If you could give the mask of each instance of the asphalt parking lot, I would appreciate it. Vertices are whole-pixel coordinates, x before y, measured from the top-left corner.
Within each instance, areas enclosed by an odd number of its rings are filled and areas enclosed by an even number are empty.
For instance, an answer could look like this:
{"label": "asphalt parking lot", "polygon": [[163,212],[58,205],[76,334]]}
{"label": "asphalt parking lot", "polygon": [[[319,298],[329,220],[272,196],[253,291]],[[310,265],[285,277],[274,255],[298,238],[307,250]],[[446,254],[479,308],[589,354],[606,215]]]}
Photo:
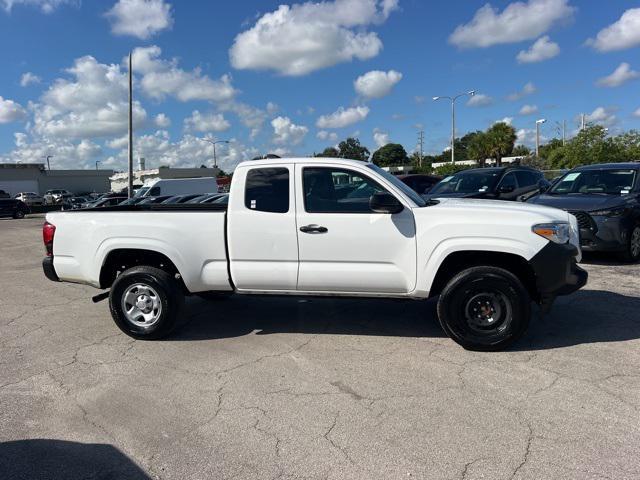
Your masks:
{"label": "asphalt parking lot", "polygon": [[0,478],[113,479],[407,479],[640,479],[640,265],[621,265],[603,258],[586,259],[591,281],[584,290],[558,301],[550,315],[535,318],[525,340],[508,352],[486,354],[466,352],[440,332],[433,302],[237,297],[219,301],[189,299],[183,328],[167,341],[138,342],[120,333],[110,318],[107,302],[93,304],[90,297],[98,292],[87,286],[50,283],[42,274],[41,216],[22,220],[0,219]]}

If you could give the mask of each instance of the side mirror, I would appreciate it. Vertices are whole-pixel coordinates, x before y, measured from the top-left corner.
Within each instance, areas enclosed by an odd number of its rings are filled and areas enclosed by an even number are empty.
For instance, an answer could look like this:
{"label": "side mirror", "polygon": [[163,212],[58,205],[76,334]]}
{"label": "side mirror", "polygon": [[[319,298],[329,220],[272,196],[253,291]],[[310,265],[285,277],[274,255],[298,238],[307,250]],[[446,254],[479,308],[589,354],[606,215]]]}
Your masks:
{"label": "side mirror", "polygon": [[498,191],[500,194],[504,194],[513,192],[515,190],[515,186],[511,185],[504,185],[499,187]]}
{"label": "side mirror", "polygon": [[375,213],[395,214],[401,212],[404,207],[394,196],[386,192],[379,192],[372,195],[369,200],[369,206],[371,211]]}

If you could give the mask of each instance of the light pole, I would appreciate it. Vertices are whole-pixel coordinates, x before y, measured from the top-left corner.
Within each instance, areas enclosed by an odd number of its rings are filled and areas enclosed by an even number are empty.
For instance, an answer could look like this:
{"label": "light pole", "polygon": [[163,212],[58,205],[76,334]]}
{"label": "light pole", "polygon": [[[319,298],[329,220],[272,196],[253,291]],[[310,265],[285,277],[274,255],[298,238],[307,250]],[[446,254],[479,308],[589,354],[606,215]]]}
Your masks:
{"label": "light pole", "polygon": [[96,170],[98,170],[98,164],[102,162],[100,160],[96,160],[95,163]]}
{"label": "light pole", "polygon": [[50,170],[50,158],[54,157],[51,155],[47,155],[45,156],[44,156],[46,160],[47,164],[47,169]]}
{"label": "light pole", "polygon": [[471,96],[475,96],[475,90],[470,90],[470,91],[458,94],[452,97],[450,96],[436,96],[431,99],[435,101],[442,99],[449,99],[451,103],[451,162],[454,163],[455,159],[455,102],[459,97],[467,95]]}
{"label": "light pole", "polygon": [[539,157],[539,135],[540,125],[546,122],[546,119],[540,119],[536,120],[536,157]]}
{"label": "light pole", "polygon": [[224,143],[228,144],[231,143],[227,140],[219,140],[215,141],[209,138],[201,138],[201,140],[205,141],[213,145],[214,151],[214,167],[217,168],[216,148],[216,144],[220,143]]}

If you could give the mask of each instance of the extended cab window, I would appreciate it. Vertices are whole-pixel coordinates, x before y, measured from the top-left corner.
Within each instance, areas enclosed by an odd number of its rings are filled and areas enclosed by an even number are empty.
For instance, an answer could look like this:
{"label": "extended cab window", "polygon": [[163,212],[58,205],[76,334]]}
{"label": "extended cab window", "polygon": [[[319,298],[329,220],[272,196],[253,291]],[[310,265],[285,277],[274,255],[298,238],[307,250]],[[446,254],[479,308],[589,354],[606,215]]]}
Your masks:
{"label": "extended cab window", "polygon": [[245,186],[245,205],[248,209],[265,212],[281,213],[285,213],[289,211],[289,170],[286,168],[257,168],[249,170],[247,174]]}
{"label": "extended cab window", "polygon": [[364,175],[351,170],[322,167],[304,167],[303,172],[303,181],[305,210],[310,213],[370,213],[369,200],[374,193],[387,191],[377,183]]}

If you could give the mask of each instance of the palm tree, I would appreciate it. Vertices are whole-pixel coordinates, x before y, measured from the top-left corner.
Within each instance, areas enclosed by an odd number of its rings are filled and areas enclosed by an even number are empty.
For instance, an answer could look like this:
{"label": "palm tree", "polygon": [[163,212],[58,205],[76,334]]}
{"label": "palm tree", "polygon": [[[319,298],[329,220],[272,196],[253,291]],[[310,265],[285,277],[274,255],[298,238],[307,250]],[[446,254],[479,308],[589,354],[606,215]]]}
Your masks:
{"label": "palm tree", "polygon": [[481,168],[485,166],[486,159],[492,156],[492,152],[487,133],[483,132],[477,132],[470,141],[467,148],[469,158],[477,159],[478,164]]}
{"label": "palm tree", "polygon": [[509,155],[513,150],[515,142],[517,138],[515,128],[504,122],[499,122],[492,125],[486,132],[487,141],[490,152],[490,157],[496,159],[496,165],[500,167],[501,163],[502,157]]}

